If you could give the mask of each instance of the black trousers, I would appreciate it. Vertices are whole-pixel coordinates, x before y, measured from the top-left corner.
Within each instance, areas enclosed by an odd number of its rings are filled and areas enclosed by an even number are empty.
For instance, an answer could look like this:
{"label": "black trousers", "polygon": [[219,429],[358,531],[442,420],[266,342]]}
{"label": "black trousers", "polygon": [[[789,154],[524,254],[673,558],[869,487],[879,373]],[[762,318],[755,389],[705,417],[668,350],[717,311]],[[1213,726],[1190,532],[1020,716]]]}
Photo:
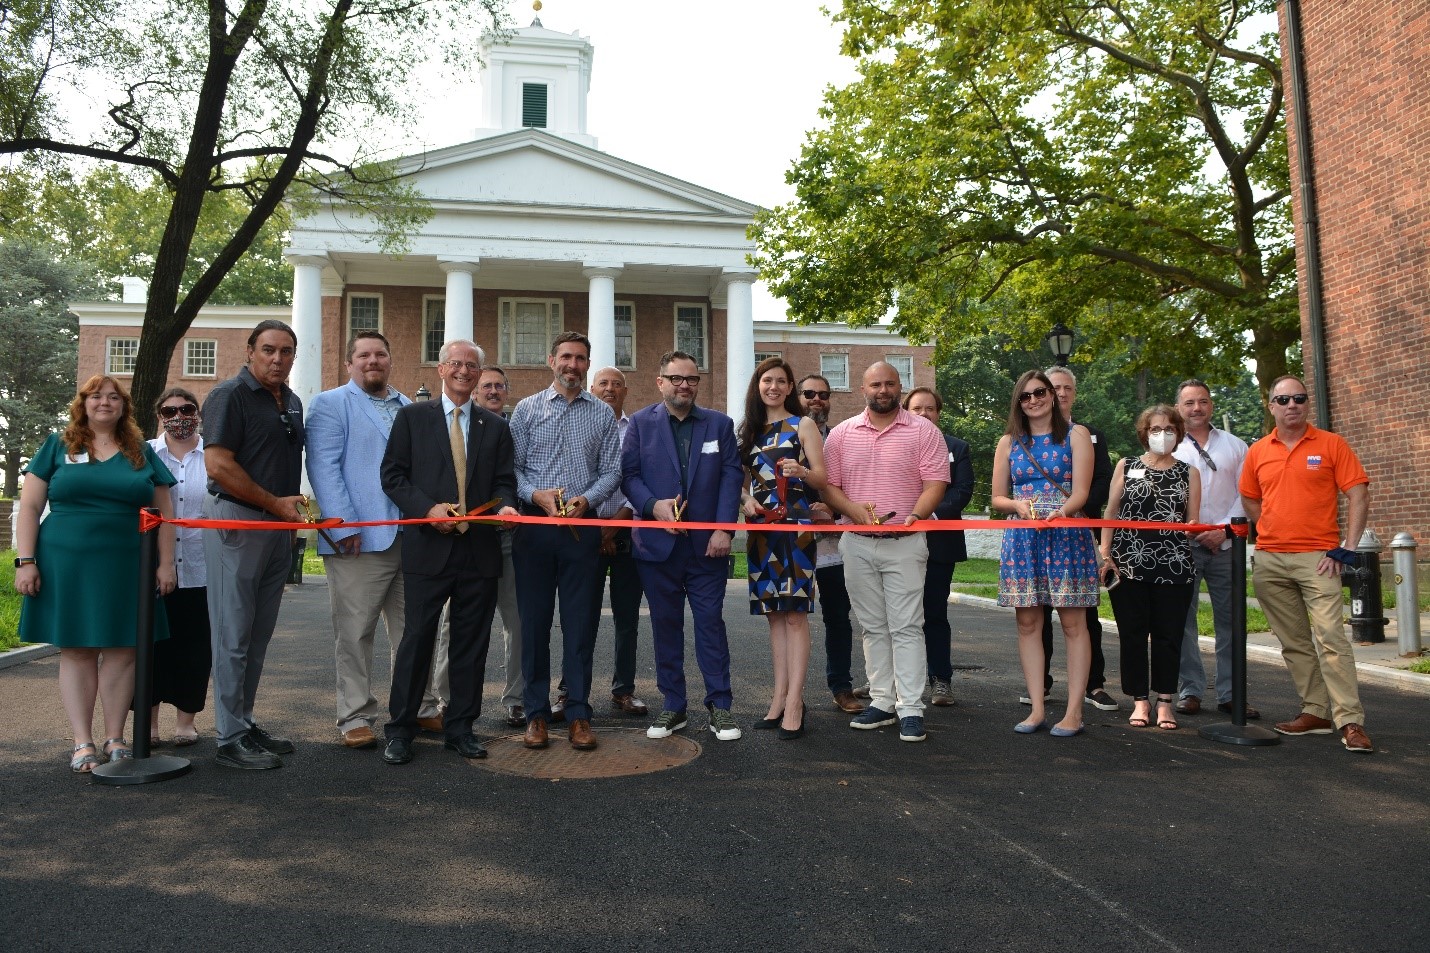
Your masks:
{"label": "black trousers", "polygon": [[851,671],[852,663],[852,609],[845,582],[843,564],[816,568],[816,586],[825,632],[826,670],[827,685],[832,694],[851,691],[853,687]]}
{"label": "black trousers", "polygon": [[[1098,615],[1097,607],[1089,607],[1085,610],[1087,614],[1087,625],[1091,646],[1091,664],[1086,692],[1090,693],[1105,686],[1105,660],[1101,643],[1103,630]],[[1043,606],[1044,615],[1042,633],[1042,641],[1045,659],[1044,678],[1045,694],[1050,691],[1053,683],[1051,668],[1053,653],[1053,618],[1055,610],[1050,606]]]}
{"label": "black trousers", "polygon": [[947,681],[952,679],[951,642],[951,629],[948,616],[948,602],[955,563],[930,561],[927,565],[923,597],[924,607],[924,634],[928,671],[931,677]]}
{"label": "black trousers", "polygon": [[404,572],[405,601],[404,632],[394,657],[389,722],[385,727],[386,738],[413,738],[417,730],[416,722],[432,666],[432,661],[443,604],[451,599],[449,657],[450,696],[445,710],[444,735],[457,740],[470,733],[472,724],[479,716],[492,617],[496,607],[498,577],[481,575],[477,569],[472,535],[461,535],[454,539],[446,566],[440,574],[432,575]]}
{"label": "black trousers", "polygon": [[1193,591],[1192,584],[1154,584],[1124,578],[1109,594],[1118,627],[1121,650],[1121,682],[1123,691],[1134,698],[1147,696],[1149,692],[1149,649],[1150,653],[1150,687],[1153,692],[1170,695],[1176,693],[1181,650],[1187,614]]}

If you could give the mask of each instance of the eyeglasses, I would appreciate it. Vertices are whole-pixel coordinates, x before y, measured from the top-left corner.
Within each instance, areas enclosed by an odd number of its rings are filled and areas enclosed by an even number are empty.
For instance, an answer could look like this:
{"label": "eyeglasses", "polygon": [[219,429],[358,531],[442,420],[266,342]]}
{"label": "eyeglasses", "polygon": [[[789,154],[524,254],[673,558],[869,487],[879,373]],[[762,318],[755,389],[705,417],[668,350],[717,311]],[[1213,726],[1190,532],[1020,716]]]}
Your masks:
{"label": "eyeglasses", "polygon": [[1024,404],[1034,400],[1042,400],[1048,396],[1049,390],[1046,386],[1040,386],[1030,391],[1019,393],[1019,404]]}
{"label": "eyeglasses", "polygon": [[1171,434],[1175,435],[1177,431],[1175,427],[1170,426],[1166,427],[1153,426],[1149,428],[1148,433],[1151,434]]}
{"label": "eyeglasses", "polygon": [[693,387],[697,387],[701,380],[701,375],[689,375],[665,374],[660,376],[667,381],[673,386],[687,385]]}
{"label": "eyeglasses", "polygon": [[465,370],[471,373],[475,373],[481,369],[481,363],[469,361],[450,360],[442,363],[456,372]]}
{"label": "eyeglasses", "polygon": [[1281,406],[1285,406],[1293,402],[1298,406],[1306,404],[1309,398],[1307,394],[1284,395],[1275,395],[1270,398],[1271,401]]}
{"label": "eyeglasses", "polygon": [[177,415],[188,417],[196,416],[198,408],[195,404],[186,402],[180,405],[167,405],[161,406],[158,410],[159,416],[164,419],[171,419]]}
{"label": "eyeglasses", "polygon": [[480,385],[480,389],[484,391],[503,391],[507,389],[508,385],[503,382],[490,382]]}
{"label": "eyeglasses", "polygon": [[297,439],[297,432],[293,425],[289,412],[280,413],[279,418],[285,428],[289,442],[294,443]]}
{"label": "eyeglasses", "polygon": [[831,395],[831,391],[827,390],[811,390],[802,390],[802,396],[807,400],[818,399],[828,401]]}

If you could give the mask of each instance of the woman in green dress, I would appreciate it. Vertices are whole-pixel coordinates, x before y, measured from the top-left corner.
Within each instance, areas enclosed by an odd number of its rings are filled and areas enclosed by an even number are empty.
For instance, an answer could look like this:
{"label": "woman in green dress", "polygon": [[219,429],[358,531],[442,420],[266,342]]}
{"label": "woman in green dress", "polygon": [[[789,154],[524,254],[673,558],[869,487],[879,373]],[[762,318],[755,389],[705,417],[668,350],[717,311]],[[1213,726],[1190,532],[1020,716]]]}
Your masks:
{"label": "woman in green dress", "polygon": [[[133,757],[123,733],[134,691],[135,623],[138,607],[139,509],[151,505],[172,516],[169,488],[176,480],[145,442],[133,419],[129,395],[114,378],[96,375],[83,385],[69,407],[70,423],[61,435],[51,435],[27,465],[17,526],[16,588],[23,596],[19,635],[25,641],[54,644],[60,648],[60,694],[76,741],[69,764],[75,772],[87,772],[105,761]],[[176,586],[173,530],[167,523],[159,531],[159,561],[155,582],[159,594],[166,595]],[[106,739],[101,753],[91,735],[96,697],[103,701]],[[155,638],[168,635],[161,603],[155,613]],[[41,522],[47,504],[51,513]]]}

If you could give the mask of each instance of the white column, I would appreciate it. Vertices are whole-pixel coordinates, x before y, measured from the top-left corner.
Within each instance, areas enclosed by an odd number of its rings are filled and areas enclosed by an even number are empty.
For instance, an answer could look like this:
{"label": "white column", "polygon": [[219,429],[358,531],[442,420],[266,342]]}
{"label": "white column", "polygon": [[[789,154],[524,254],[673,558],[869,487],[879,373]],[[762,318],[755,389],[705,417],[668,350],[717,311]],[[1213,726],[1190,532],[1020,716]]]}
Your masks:
{"label": "white column", "polygon": [[290,376],[289,385],[307,408],[314,396],[322,390],[322,283],[322,271],[330,262],[326,255],[287,254],[286,258],[294,267],[292,326],[298,342],[294,365]]}
{"label": "white column", "polygon": [[615,295],[615,280],[622,272],[622,265],[600,264],[587,262],[581,274],[589,280],[588,297],[588,312],[589,318],[587,335],[591,341],[590,367],[589,372],[592,377],[600,369],[615,365],[615,330],[614,317]]}
{"label": "white column", "polygon": [[438,257],[439,267],[446,273],[445,306],[445,340],[474,340],[473,292],[473,279],[480,266],[479,260],[463,259],[449,259]]}
{"label": "white column", "polygon": [[737,419],[742,414],[745,394],[755,367],[752,289],[756,275],[752,272],[727,270],[722,277],[726,293],[726,413]]}

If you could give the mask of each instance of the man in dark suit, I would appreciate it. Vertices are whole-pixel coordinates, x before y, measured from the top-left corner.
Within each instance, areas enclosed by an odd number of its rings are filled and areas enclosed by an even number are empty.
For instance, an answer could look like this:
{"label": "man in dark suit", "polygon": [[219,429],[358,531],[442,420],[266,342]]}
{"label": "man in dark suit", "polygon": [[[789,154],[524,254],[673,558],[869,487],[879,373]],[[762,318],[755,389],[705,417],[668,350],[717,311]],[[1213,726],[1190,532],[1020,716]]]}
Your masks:
{"label": "man in dark suit", "polygon": [[[443,605],[450,599],[449,698],[444,717],[445,746],[468,758],[484,758],[487,752],[470,730],[479,713],[486,656],[503,556],[496,529],[488,524],[445,521],[408,527],[402,534],[401,558],[406,596],[404,633],[395,656],[384,762],[403,765],[411,760],[418,713],[429,673]],[[411,404],[397,412],[381,466],[382,488],[406,518],[436,518],[462,514],[494,498],[501,499],[500,515],[517,515],[512,441],[506,421],[470,400],[481,373],[481,358],[472,341],[447,341],[439,353],[439,374],[443,383],[441,399]]]}
{"label": "man in dark suit", "polygon": [[719,741],[737,740],[742,734],[730,711],[732,702],[728,641],[722,614],[731,534],[725,531],[681,530],[674,525],[681,520],[734,522],[738,515],[743,474],[732,422],[729,416],[695,405],[700,378],[695,360],[688,354],[674,350],[662,356],[658,386],[663,400],[632,415],[622,447],[622,489],[638,520],[664,523],[664,530],[635,528],[632,547],[650,612],[658,687],[664,698],[663,710],[646,733],[650,738],[664,738],[687,726],[684,664],[684,604],[688,597],[693,619],[697,660],[706,687],[705,704],[710,713],[709,727]]}
{"label": "man in dark suit", "polygon": [[[927,532],[928,561],[924,589],[924,633],[928,666],[931,703],[936,706],[951,706],[954,702],[952,691],[951,629],[948,618],[948,601],[955,564],[968,558],[963,530]],[[968,443],[945,433],[943,437],[948,450],[950,480],[942,500],[931,516],[937,520],[959,520],[973,493],[974,475]],[[937,392],[927,387],[917,387],[909,392],[904,399],[904,408],[939,427],[942,399]]]}

